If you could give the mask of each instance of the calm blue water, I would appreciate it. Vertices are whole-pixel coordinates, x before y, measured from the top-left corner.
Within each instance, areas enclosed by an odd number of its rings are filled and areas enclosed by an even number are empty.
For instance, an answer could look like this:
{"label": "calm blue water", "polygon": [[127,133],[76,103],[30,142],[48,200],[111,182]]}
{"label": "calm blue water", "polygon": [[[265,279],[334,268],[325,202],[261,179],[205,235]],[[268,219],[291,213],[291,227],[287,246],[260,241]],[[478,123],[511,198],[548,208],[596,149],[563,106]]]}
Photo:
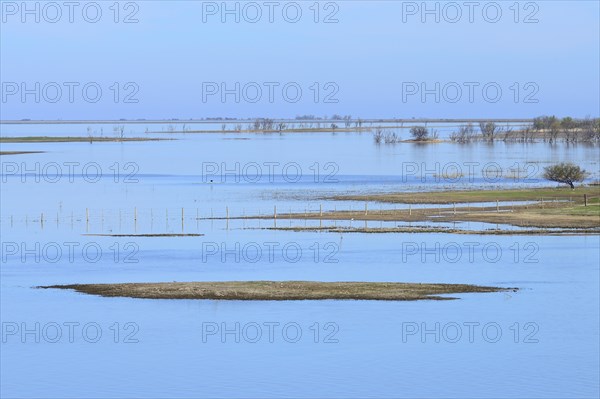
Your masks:
{"label": "calm blue water", "polygon": [[[189,135],[179,141],[134,143],[2,144],[3,151],[27,148],[48,153],[2,157],[0,303],[2,324],[1,397],[556,397],[597,397],[599,393],[599,337],[600,236],[490,236],[439,234],[351,234],[277,231],[245,228],[271,227],[273,221],[195,220],[199,217],[267,213],[320,209],[364,209],[364,203],[336,203],[320,198],[338,193],[540,185],[539,174],[551,162],[574,160],[598,177],[598,147],[505,144],[460,146],[455,144],[376,146],[368,134],[310,135],[246,135],[250,140],[228,140],[221,134]],[[40,285],[82,283],[245,280],[380,281],[466,283],[520,288],[517,292],[457,295],[460,300],[403,302],[340,301],[242,302],[148,300],[94,297],[68,291],[37,289]],[[89,233],[180,232],[205,234],[199,237],[158,238],[85,236]],[[469,162],[479,163],[471,182],[468,176],[455,180],[433,176],[453,162],[467,171]],[[103,178],[76,169],[71,182],[64,163],[97,164]],[[271,177],[263,163],[298,164],[303,178],[276,169]],[[504,169],[498,180],[482,174],[480,166],[492,163]],[[528,178],[509,178],[505,172],[516,164]],[[205,170],[215,164],[235,170],[230,175]],[[264,167],[259,179],[249,172],[254,162]],[[59,180],[51,173],[52,163],[62,166]],[[132,182],[122,181],[133,170]],[[130,161],[135,169],[124,169]]]}

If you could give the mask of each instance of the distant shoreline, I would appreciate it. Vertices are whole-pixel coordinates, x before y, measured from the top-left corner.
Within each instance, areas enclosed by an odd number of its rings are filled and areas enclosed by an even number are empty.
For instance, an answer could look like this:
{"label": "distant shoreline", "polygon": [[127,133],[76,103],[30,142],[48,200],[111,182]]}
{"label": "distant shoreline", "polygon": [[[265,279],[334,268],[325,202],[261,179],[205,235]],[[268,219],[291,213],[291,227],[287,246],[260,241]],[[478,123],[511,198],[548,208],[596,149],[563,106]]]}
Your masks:
{"label": "distant shoreline", "polygon": [[45,153],[45,151],[0,151],[0,156],[7,155],[15,155],[30,154],[34,154]]}
{"label": "distant shoreline", "polygon": [[[15,120],[0,120],[0,124],[31,124],[108,124],[225,124],[250,123],[262,118],[242,118],[238,119],[191,119],[187,120],[171,119],[144,119],[126,120],[122,119],[118,120],[31,120],[27,119]],[[457,118],[416,118],[402,119],[376,118],[364,119],[360,118],[360,122],[365,123],[474,123],[483,122],[512,123],[533,123],[534,119],[530,118],[467,118],[463,119]],[[272,118],[274,123],[342,123],[345,120],[335,119],[305,119],[283,118]],[[351,123],[357,123],[359,119],[351,119]]]}
{"label": "distant shoreline", "polygon": [[26,136],[22,137],[0,137],[0,143],[55,143],[78,142],[130,142],[153,141],[161,141],[176,140],[172,138],[156,138],[142,137],[122,138],[100,137],[76,137],[42,136]]}

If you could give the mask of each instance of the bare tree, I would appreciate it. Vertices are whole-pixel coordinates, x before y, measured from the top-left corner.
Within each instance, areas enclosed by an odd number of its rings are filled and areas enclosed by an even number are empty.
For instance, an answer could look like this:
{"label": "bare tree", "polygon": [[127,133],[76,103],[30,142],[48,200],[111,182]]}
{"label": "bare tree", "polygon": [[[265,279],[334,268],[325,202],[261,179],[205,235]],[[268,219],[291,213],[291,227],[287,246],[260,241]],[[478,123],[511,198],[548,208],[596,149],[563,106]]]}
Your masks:
{"label": "bare tree", "polygon": [[117,125],[113,126],[113,131],[114,133],[117,138],[122,139],[124,138],[124,130],[125,126],[123,125]]}
{"label": "bare tree", "polygon": [[267,118],[266,120],[265,118],[265,130],[274,130],[275,128],[275,123],[273,119],[271,119]]}
{"label": "bare tree", "polygon": [[384,138],[384,142],[387,144],[395,144],[399,142],[400,140],[399,136],[395,133],[397,132],[387,132]]}
{"label": "bare tree", "polygon": [[344,123],[346,128],[350,127],[351,123],[351,115],[347,115],[342,119],[344,119]]}
{"label": "bare tree", "polygon": [[453,132],[450,137],[451,140],[460,143],[469,143],[474,139],[475,135],[475,129],[472,124],[463,125],[459,126],[458,132]]}
{"label": "bare tree", "polygon": [[426,127],[420,126],[415,126],[410,129],[410,132],[414,139],[414,140],[419,141],[424,141],[429,140],[429,131]]}
{"label": "bare tree", "polygon": [[519,131],[520,135],[520,141],[524,143],[529,142],[533,142],[534,140],[534,133],[533,131],[534,129],[532,125],[528,125],[523,128]]}
{"label": "bare tree", "polygon": [[491,121],[487,121],[489,122],[480,122],[479,125],[482,137],[485,141],[492,142],[494,141],[495,137],[495,136],[499,131],[499,129],[495,123]]}
{"label": "bare tree", "polygon": [[87,128],[87,133],[90,143],[94,142],[93,141],[93,136],[92,129],[89,125]]}
{"label": "bare tree", "polygon": [[383,129],[379,128],[377,128],[375,132],[373,137],[376,144],[381,144],[381,143],[383,139]]}
{"label": "bare tree", "polygon": [[546,134],[549,139],[549,142],[552,143],[557,141],[561,131],[561,126],[559,121],[558,120],[554,120],[548,128],[547,127]]}
{"label": "bare tree", "polygon": [[588,117],[581,122],[581,128],[582,140],[588,142],[595,142],[600,141],[600,118],[595,119],[591,119]]}

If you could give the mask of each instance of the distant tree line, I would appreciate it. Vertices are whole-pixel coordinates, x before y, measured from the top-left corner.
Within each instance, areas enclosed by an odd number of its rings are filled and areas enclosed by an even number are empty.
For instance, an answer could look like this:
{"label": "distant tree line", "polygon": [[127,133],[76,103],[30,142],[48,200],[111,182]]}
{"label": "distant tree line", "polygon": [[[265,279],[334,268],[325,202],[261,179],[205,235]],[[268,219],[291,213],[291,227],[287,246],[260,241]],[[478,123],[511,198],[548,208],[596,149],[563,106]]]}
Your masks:
{"label": "distant tree line", "polygon": [[570,117],[560,119],[554,116],[541,116],[534,119],[533,124],[527,125],[517,129],[509,125],[501,126],[494,121],[480,122],[478,129],[472,124],[460,125],[458,130],[450,134],[450,140],[459,143],[468,143],[476,141],[482,141],[491,143],[495,141],[514,142],[533,142],[541,140],[545,142],[554,143],[561,141],[568,143],[585,142],[591,143],[600,142],[600,118],[593,119],[589,118],[577,120]]}
{"label": "distant tree line", "polygon": [[600,118],[588,118],[577,120],[570,117],[565,117],[561,119],[554,116],[541,116],[534,119],[533,125],[533,129],[541,134],[544,141],[552,143],[561,140],[565,142],[595,142],[600,141]]}

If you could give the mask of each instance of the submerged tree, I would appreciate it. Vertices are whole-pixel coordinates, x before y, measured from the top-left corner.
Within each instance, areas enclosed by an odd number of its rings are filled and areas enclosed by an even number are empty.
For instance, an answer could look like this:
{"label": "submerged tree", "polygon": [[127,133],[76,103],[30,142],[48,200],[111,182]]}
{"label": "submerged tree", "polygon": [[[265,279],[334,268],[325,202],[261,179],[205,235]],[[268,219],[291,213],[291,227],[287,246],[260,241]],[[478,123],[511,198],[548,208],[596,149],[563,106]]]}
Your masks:
{"label": "submerged tree", "polygon": [[573,189],[575,188],[573,182],[580,182],[584,180],[587,174],[585,170],[582,169],[578,166],[572,163],[562,163],[546,167],[545,166],[543,177],[548,180],[557,182],[567,184]]}
{"label": "submerged tree", "polygon": [[376,144],[380,144],[382,141],[384,137],[383,133],[383,129],[379,128],[377,128],[375,132],[373,137]]}
{"label": "submerged tree", "polygon": [[429,131],[426,127],[420,126],[415,126],[410,129],[410,133],[416,141],[425,141],[429,139]]}
{"label": "submerged tree", "polygon": [[479,125],[482,137],[485,141],[492,142],[493,142],[496,136],[500,131],[500,130],[496,124],[496,123],[495,123],[491,121],[487,122],[480,122]]}
{"label": "submerged tree", "polygon": [[469,143],[474,139],[475,135],[475,129],[473,125],[469,123],[470,124],[459,126],[458,132],[453,132],[450,137],[451,140],[460,143]]}

